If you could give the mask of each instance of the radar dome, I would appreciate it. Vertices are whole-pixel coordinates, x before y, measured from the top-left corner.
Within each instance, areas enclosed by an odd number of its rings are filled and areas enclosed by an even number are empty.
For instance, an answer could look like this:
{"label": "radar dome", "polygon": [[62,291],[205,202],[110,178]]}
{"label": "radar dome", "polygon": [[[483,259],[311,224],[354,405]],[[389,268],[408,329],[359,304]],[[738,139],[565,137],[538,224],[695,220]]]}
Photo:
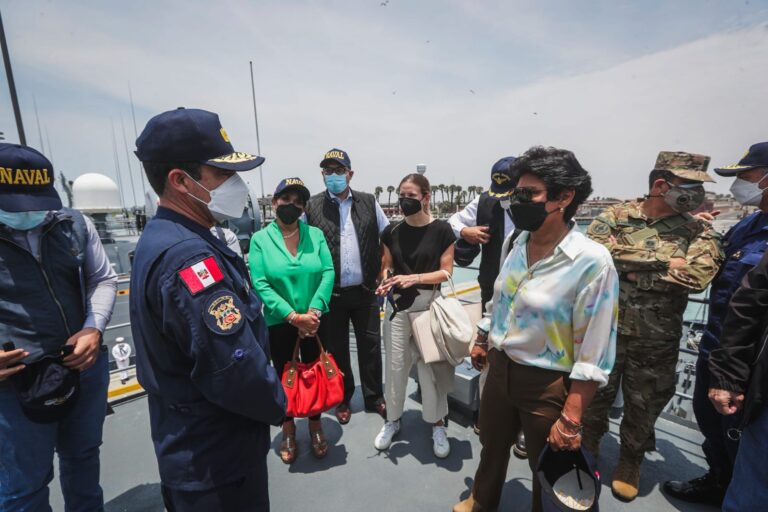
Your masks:
{"label": "radar dome", "polygon": [[104,213],[121,211],[122,209],[119,190],[117,184],[110,178],[105,175],[98,173],[87,173],[81,175],[75,179],[72,186],[73,200],[73,207],[81,211],[89,213]]}

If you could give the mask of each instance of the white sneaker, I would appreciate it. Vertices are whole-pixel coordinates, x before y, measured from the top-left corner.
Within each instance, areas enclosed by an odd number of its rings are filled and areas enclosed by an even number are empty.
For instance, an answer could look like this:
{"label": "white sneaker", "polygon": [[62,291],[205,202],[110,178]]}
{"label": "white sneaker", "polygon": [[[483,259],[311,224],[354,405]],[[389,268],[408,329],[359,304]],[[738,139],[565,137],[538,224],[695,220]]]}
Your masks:
{"label": "white sneaker", "polygon": [[447,430],[445,426],[433,426],[433,451],[435,456],[439,458],[446,458],[450,453],[450,446],[447,434]]}
{"label": "white sneaker", "polygon": [[375,448],[381,451],[389,448],[395,435],[399,434],[400,428],[400,420],[395,421],[385,421],[385,423],[376,437],[374,443]]}

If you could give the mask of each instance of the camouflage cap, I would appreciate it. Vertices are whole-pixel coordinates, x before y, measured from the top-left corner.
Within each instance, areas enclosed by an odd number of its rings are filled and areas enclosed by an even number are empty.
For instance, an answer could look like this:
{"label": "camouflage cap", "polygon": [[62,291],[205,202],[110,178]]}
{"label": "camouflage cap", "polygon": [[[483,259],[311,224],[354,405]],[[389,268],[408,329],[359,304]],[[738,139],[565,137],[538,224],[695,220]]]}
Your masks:
{"label": "camouflage cap", "polygon": [[666,170],[681,178],[689,180],[704,182],[712,182],[716,181],[706,172],[710,161],[710,156],[681,152],[661,151],[658,156],[655,165],[654,170]]}

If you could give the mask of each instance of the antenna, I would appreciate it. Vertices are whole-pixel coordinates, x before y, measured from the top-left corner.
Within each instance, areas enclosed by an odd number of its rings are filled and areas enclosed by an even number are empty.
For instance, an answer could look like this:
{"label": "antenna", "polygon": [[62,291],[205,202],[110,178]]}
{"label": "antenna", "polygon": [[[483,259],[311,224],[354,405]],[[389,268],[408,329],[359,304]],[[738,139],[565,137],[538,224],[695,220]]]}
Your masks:
{"label": "antenna", "polygon": [[[255,124],[257,143],[257,149],[259,156],[261,156],[260,141],[258,122],[257,109],[255,94],[255,87],[253,73],[253,68],[252,61],[249,61],[251,82],[252,88],[252,94],[254,113]],[[259,167],[259,171],[261,190],[261,198],[265,197],[264,189],[263,174],[263,164]]]}
{"label": "antenna", "polygon": [[32,95],[33,101],[33,105],[36,119],[38,134],[39,138],[40,150],[43,154],[47,154],[45,148],[43,140],[42,134],[39,117],[38,110],[36,102],[36,98],[34,94]]}
{"label": "antenna", "polygon": [[123,209],[126,210],[125,202],[122,187],[122,182],[119,162],[117,149],[116,144],[116,139],[115,135],[114,122],[112,118],[110,118],[111,126],[113,153],[117,178],[117,183]]}
{"label": "antenna", "polygon": [[[132,91],[130,86],[130,82],[128,82],[129,95],[131,110],[132,117],[134,130],[134,141],[138,138],[137,128],[135,114],[134,105],[132,95]],[[141,172],[140,179],[142,187],[142,195],[146,198],[145,177],[145,172]],[[139,162],[140,166],[143,171],[143,163]]]}
{"label": "antenna", "polygon": [[122,114],[120,114],[120,120],[125,148],[127,162],[130,182],[132,194],[132,196],[134,203],[134,207],[138,204],[136,200],[136,196],[135,192],[134,181],[132,173],[132,167],[130,161],[130,155],[127,143],[125,128],[123,121]]}

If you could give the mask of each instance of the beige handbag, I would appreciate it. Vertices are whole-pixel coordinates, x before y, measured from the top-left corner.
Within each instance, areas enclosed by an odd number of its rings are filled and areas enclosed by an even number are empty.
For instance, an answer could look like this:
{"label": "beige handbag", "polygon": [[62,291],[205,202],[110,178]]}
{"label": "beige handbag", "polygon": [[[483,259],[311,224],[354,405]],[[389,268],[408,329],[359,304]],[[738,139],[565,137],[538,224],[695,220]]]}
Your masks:
{"label": "beige handbag", "polygon": [[[413,337],[425,363],[446,361],[456,366],[462,362],[465,357],[469,355],[471,342],[475,331],[475,326],[482,317],[482,304],[465,304],[456,298],[456,292],[450,273],[445,272],[453,294],[450,298],[440,294],[432,301],[429,309],[421,312],[409,313]],[[433,298],[438,290],[436,286],[433,292]]]}

